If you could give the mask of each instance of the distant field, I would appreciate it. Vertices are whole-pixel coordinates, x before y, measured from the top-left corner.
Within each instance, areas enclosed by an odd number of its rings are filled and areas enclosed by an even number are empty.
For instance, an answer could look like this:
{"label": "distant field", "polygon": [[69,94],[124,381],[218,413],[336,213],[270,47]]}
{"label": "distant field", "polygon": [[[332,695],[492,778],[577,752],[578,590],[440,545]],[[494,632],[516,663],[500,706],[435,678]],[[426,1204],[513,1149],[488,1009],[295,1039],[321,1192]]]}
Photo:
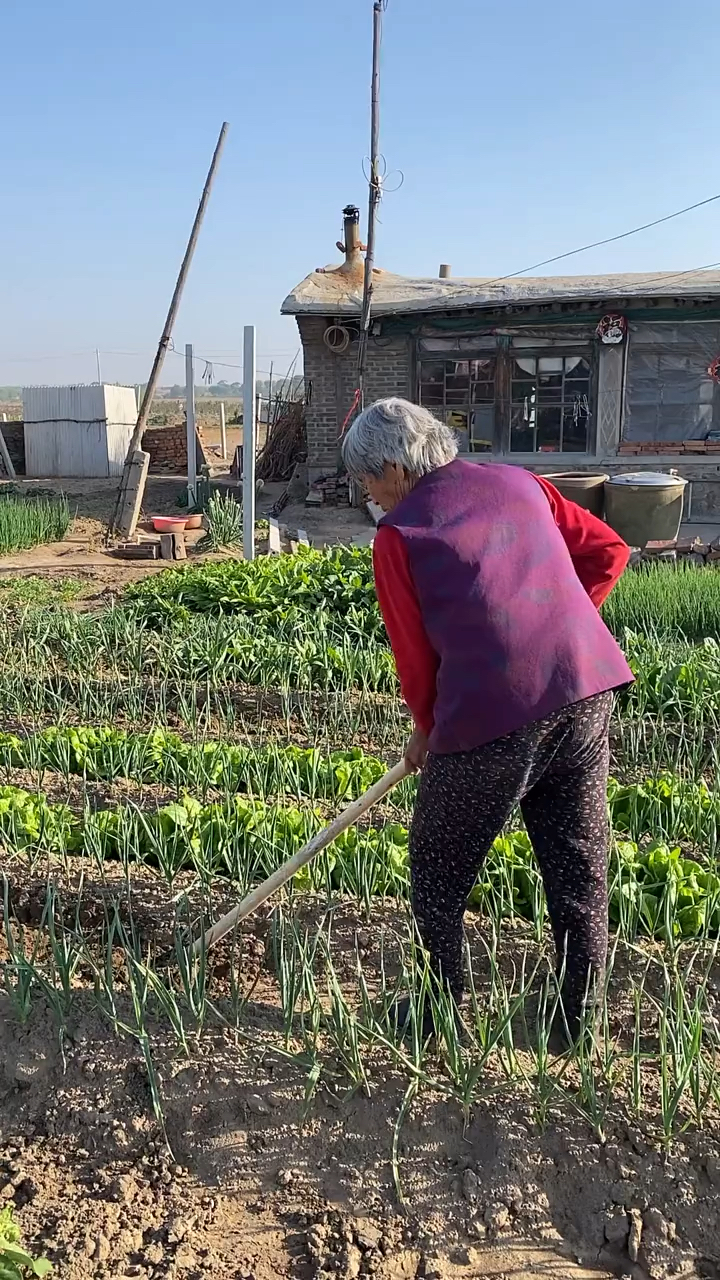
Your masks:
{"label": "distant field", "polygon": [[22,416],[22,405],[20,400],[4,400],[0,399],[0,415],[5,414],[8,420],[19,420]]}
{"label": "distant field", "polygon": [[[148,423],[153,426],[171,425],[184,420],[185,405],[183,399],[160,399],[155,402]],[[216,397],[212,398],[198,397],[196,401],[196,416],[199,427],[220,427],[220,400]],[[22,403],[20,399],[0,399],[0,415],[6,414],[8,420],[22,420]],[[226,409],[226,421],[229,426],[237,423],[241,402],[239,398],[229,398],[224,401]]]}

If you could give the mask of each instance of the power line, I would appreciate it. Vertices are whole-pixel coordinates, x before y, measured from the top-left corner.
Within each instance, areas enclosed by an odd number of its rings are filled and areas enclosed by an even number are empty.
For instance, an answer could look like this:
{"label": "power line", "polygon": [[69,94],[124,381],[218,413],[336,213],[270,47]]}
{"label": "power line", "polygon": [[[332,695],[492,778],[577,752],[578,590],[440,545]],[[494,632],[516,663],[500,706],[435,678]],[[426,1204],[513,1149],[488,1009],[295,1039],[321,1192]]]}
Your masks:
{"label": "power line", "polygon": [[[671,285],[677,280],[715,268],[720,268],[720,262],[716,262],[677,273],[667,272],[654,277],[650,276],[642,281],[642,289],[655,285]],[[562,302],[587,299],[587,289],[580,293],[564,292],[547,296],[547,300],[554,300]],[[628,288],[618,288],[614,290],[598,288],[597,296],[604,299],[628,297]],[[534,302],[539,302],[546,300],[541,295],[530,300]],[[499,297],[495,301],[500,303],[510,300]],[[496,280],[487,281],[487,285],[496,284]]]}
{"label": "power line", "polygon": [[[707,205],[720,199],[720,193],[674,212],[622,233],[599,240],[569,251],[551,257],[535,264],[493,279],[486,283],[490,284],[498,283],[536,270],[542,267],[597,247],[613,243],[676,218],[696,209]],[[702,270],[707,268],[696,268]]]}

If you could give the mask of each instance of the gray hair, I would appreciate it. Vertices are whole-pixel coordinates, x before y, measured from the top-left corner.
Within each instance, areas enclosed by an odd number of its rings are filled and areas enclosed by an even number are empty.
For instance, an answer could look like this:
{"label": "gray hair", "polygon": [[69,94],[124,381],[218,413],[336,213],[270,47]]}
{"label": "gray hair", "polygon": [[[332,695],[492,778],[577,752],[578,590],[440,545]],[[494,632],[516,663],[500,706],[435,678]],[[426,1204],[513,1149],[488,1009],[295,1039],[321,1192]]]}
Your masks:
{"label": "gray hair", "polygon": [[342,446],[343,461],[350,476],[356,480],[364,476],[381,477],[387,463],[400,465],[408,474],[420,477],[451,462],[458,453],[458,442],[452,429],[437,419],[426,409],[399,397],[392,397],[374,402],[355,419],[344,438]]}

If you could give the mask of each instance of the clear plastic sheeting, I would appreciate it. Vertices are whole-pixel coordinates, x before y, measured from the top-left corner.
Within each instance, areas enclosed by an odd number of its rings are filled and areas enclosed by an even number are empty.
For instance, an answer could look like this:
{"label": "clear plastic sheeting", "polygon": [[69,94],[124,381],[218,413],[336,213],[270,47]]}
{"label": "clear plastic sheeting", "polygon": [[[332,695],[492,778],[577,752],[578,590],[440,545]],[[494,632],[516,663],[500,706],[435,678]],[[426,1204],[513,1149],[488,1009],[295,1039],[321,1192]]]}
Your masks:
{"label": "clear plastic sheeting", "polygon": [[703,322],[630,324],[623,439],[629,443],[652,442],[674,442],[705,439],[711,431],[720,429],[720,386],[708,375],[708,365],[720,352],[720,322]]}

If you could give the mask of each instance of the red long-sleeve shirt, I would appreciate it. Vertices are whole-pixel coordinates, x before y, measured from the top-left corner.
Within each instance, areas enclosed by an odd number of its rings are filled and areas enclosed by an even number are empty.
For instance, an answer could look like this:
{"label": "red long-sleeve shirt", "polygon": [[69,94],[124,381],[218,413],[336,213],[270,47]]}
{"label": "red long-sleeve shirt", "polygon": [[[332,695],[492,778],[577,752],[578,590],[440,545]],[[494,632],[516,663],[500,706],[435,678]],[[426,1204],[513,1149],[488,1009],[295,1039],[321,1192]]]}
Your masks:
{"label": "red long-sleeve shirt", "polygon": [[[401,534],[392,526],[380,526],[374,539],[373,560],[376,591],[393,652],[403,697],[417,726],[428,735],[433,728],[438,658],[427,635],[410,569],[408,553]],[[607,524],[565,497],[545,478],[535,476],[548,498],[556,524],[567,545],[578,577],[594,605],[600,607],[627,566],[630,549]]]}

